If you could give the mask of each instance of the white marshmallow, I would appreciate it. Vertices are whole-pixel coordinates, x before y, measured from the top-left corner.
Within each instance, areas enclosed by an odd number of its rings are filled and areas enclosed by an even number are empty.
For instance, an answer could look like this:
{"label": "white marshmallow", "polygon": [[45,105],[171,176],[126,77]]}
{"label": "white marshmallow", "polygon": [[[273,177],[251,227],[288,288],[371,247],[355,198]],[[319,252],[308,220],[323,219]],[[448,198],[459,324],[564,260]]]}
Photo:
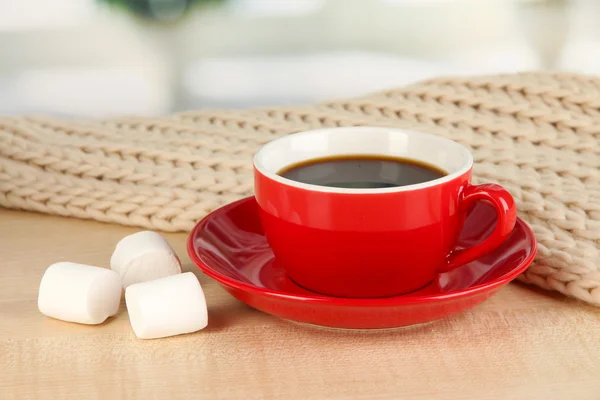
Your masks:
{"label": "white marshmallow", "polygon": [[118,274],[109,269],[69,262],[59,262],[48,267],[41,280],[38,297],[38,309],[47,316],[65,321],[86,324],[99,324],[118,312],[121,296],[121,281]]}
{"label": "white marshmallow", "polygon": [[180,261],[174,251],[168,243],[160,234],[150,231],[142,231],[125,237],[118,242],[112,255],[110,262],[111,268],[119,274],[124,288],[132,284],[143,282],[181,273],[181,266]]}
{"label": "white marshmallow", "polygon": [[125,296],[130,322],[135,333],[140,339],[152,339],[194,332],[205,328],[208,323],[207,307],[203,290],[196,276],[192,272],[188,272],[151,281],[129,285],[126,289]]}

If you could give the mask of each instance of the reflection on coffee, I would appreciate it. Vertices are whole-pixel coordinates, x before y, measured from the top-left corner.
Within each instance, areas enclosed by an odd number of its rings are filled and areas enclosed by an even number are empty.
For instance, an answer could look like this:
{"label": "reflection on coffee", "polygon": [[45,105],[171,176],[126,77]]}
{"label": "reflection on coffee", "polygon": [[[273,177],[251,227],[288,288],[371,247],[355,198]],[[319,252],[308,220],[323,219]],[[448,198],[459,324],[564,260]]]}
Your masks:
{"label": "reflection on coffee", "polygon": [[359,188],[363,189],[396,187],[416,184],[434,180],[447,175],[446,172],[434,166],[418,161],[396,157],[367,155],[345,155],[313,159],[290,165],[278,172],[278,175],[298,182],[316,185],[343,188]]}

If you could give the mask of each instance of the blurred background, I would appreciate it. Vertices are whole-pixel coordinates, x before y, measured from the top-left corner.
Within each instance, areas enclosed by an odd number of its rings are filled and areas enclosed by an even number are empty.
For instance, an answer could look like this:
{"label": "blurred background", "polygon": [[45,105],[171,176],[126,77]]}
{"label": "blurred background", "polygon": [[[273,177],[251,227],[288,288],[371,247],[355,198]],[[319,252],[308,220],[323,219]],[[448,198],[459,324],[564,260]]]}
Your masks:
{"label": "blurred background", "polygon": [[176,111],[203,108],[233,108],[304,104],[367,93],[441,75],[483,74],[543,69],[597,74],[600,70],[600,0],[213,0],[0,0],[0,114],[42,113],[63,116],[100,118],[121,115],[159,115]]}

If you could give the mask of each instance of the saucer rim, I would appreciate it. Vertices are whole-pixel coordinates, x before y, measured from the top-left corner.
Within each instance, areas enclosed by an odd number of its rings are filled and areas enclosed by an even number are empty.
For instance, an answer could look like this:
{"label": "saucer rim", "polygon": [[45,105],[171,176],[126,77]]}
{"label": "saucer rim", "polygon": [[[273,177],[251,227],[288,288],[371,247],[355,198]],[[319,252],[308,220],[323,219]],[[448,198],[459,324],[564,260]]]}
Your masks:
{"label": "saucer rim", "polygon": [[188,254],[193,263],[204,273],[222,285],[258,296],[267,296],[275,299],[307,302],[315,304],[333,304],[343,306],[380,306],[384,303],[418,304],[432,302],[441,302],[484,293],[504,285],[515,279],[531,265],[537,253],[537,243],[534,232],[527,223],[518,217],[514,229],[519,225],[525,232],[531,245],[531,253],[519,263],[518,267],[503,275],[491,281],[467,288],[436,294],[414,295],[410,293],[389,297],[367,298],[335,297],[317,293],[311,294],[296,294],[260,287],[240,281],[217,272],[212,268],[204,263],[197,254],[194,247],[193,240],[199,230],[212,218],[217,214],[224,213],[242,203],[248,201],[256,201],[255,196],[248,196],[227,204],[212,211],[199,221],[189,233],[186,246]]}

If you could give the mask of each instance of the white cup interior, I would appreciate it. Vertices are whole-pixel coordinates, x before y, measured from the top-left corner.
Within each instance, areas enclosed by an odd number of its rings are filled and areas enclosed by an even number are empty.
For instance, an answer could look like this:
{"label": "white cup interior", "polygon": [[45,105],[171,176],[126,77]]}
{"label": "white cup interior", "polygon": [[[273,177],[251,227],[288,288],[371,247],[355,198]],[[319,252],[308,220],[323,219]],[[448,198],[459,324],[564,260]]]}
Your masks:
{"label": "white cup interior", "polygon": [[[413,190],[443,183],[463,174],[471,168],[473,162],[471,154],[464,146],[443,137],[427,133],[380,127],[343,127],[313,130],[287,135],[266,144],[255,154],[254,165],[259,172],[268,177],[284,184],[317,191],[349,193],[377,193]],[[434,180],[412,185],[374,189],[354,189],[319,186],[293,181],[279,176],[278,172],[288,166],[312,159],[344,155],[379,155],[397,157],[413,160],[432,165],[445,171],[447,175]]]}

